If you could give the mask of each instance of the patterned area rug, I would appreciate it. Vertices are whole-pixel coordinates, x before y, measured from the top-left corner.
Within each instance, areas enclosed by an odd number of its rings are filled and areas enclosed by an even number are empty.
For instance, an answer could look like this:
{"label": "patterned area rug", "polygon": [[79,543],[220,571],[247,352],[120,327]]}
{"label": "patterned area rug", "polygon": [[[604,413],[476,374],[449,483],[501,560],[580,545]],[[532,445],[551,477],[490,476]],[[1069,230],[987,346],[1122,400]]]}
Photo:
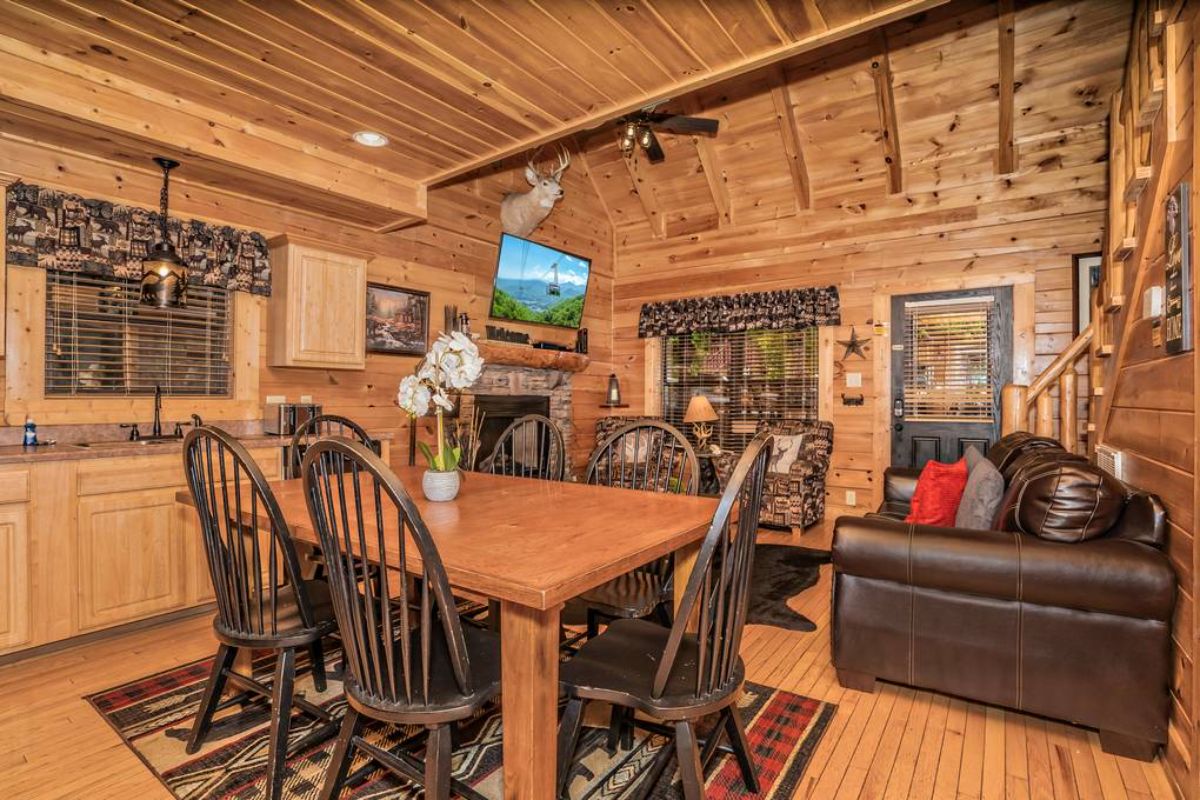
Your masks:
{"label": "patterned area rug", "polygon": [[[264,701],[219,712],[205,746],[192,757],[183,750],[212,660],[203,660],[123,685],[86,698],[175,796],[183,800],[256,800],[263,796],[269,708]],[[759,798],[791,798],[811,755],[835,713],[836,706],[749,682],[740,703],[763,792]],[[605,744],[608,709],[601,703],[590,704],[570,787],[570,797],[591,800],[622,800],[634,791],[644,768],[669,740],[638,729],[633,748],[607,755]],[[454,775],[487,797],[502,798],[501,719],[493,708],[459,730],[454,757]],[[334,741],[327,740],[293,756],[288,763],[286,797],[308,800],[318,797]],[[358,800],[405,800],[424,796],[422,791],[382,770],[375,770],[341,796]],[[744,797],[740,774],[732,757],[723,756],[707,771],[707,798]],[[317,694],[306,671],[297,680],[297,691],[340,717],[345,709],[340,681],[331,678],[327,691]],[[394,747],[416,731],[372,725],[369,735],[379,746]],[[675,772],[670,768],[650,795],[656,800],[682,797]],[[315,725],[307,717],[296,715],[290,740],[297,743]],[[267,653],[255,663],[255,675],[270,679],[273,658]],[[339,658],[335,654],[327,660],[335,667]]]}

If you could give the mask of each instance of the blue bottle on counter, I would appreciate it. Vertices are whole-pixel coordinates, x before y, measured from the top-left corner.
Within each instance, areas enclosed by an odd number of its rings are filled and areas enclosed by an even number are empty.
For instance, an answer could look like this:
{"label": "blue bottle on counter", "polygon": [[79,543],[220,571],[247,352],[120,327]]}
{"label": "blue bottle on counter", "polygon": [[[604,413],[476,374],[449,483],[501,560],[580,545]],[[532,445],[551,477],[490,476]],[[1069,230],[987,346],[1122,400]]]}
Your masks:
{"label": "blue bottle on counter", "polygon": [[37,446],[38,442],[36,424],[31,417],[27,417],[24,426],[23,445],[27,447]]}

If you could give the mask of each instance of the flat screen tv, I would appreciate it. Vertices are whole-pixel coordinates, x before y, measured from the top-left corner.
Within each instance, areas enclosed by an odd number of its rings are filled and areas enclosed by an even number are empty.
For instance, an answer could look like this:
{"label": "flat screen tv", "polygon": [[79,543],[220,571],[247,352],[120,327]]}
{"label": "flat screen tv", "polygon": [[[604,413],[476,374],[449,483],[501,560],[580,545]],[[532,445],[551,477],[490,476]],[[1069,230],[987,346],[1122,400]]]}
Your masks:
{"label": "flat screen tv", "polygon": [[571,328],[580,328],[590,271],[589,259],[508,234],[502,234],[490,313],[493,319]]}

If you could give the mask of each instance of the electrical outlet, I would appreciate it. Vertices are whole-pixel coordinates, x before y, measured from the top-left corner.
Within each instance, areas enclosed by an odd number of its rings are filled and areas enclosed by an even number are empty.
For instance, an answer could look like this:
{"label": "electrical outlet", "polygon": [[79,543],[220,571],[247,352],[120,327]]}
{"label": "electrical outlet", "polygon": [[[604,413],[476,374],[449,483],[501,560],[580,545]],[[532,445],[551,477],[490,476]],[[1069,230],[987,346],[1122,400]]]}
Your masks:
{"label": "electrical outlet", "polygon": [[856,491],[852,490],[846,490],[845,495],[845,502],[847,506],[854,507],[856,506]]}
{"label": "electrical outlet", "polygon": [[847,372],[845,376],[847,388],[862,388],[862,372]]}

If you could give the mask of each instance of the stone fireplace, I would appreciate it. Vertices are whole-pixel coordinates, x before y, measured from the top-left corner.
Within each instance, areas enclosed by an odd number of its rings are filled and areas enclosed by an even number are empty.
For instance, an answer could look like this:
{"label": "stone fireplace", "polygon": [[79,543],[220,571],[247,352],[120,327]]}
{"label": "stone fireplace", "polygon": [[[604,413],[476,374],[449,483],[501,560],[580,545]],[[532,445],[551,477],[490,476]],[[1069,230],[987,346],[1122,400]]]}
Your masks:
{"label": "stone fireplace", "polygon": [[[480,436],[481,444],[477,458],[480,463],[489,455],[499,435],[512,420],[524,414],[537,413],[546,415],[557,424],[564,436],[566,451],[570,455],[573,439],[571,373],[567,371],[486,363],[479,381],[462,397],[460,415],[464,421],[472,420],[477,408],[488,413]],[[573,474],[570,464],[568,474]]]}

